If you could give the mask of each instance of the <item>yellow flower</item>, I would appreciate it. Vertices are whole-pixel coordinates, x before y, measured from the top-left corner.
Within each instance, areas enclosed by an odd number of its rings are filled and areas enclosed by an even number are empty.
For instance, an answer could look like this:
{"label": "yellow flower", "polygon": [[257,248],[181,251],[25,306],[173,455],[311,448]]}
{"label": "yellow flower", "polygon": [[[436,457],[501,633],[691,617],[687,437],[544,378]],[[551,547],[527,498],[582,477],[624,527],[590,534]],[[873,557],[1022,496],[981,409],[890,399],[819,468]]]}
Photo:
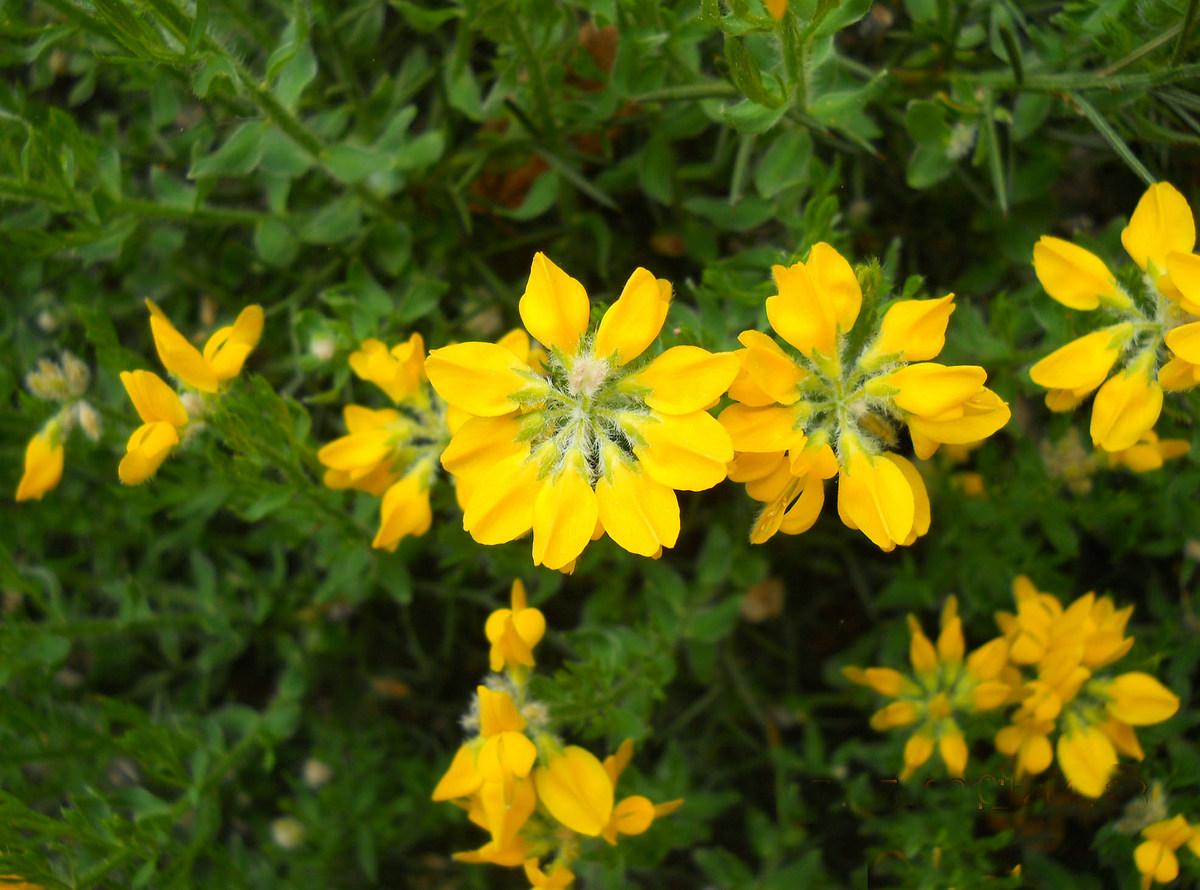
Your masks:
{"label": "yellow flower", "polygon": [[1101,387],[1094,400],[1091,424],[1091,434],[1094,446],[1110,452],[1124,450],[1133,446],[1144,435],[1152,429],[1160,414],[1164,396],[1162,386],[1151,380],[1148,362],[1131,365],[1124,373],[1114,375]]}
{"label": "yellow flower", "polygon": [[533,667],[535,663],[532,650],[543,637],[546,627],[545,619],[540,610],[527,606],[526,593],[523,583],[518,579],[513,582],[511,590],[511,608],[496,610],[489,615],[485,625],[485,634],[491,646],[489,655],[491,670],[497,673],[505,668]]}
{"label": "yellow flower", "polygon": [[27,446],[24,459],[24,471],[17,488],[15,500],[21,502],[31,499],[39,500],[48,492],[56,488],[61,479],[64,463],[64,450],[61,440],[59,425],[52,422],[33,436]]}
{"label": "yellow flower", "polygon": [[729,433],[735,452],[729,478],[746,483],[749,496],[765,504],[749,537],[758,544],[778,533],[798,534],[813,526],[824,505],[824,480],[838,475],[838,514],[846,526],[858,529],[884,551],[912,543],[929,529],[930,507],[925,485],[915,465],[893,451],[899,426],[908,426],[917,456],[926,459],[942,444],[973,444],[995,433],[1009,418],[1008,406],[984,385],[987,373],[977,366],[947,366],[929,361],[944,348],[946,326],[954,308],[952,294],[935,300],[907,300],[894,303],[884,315],[875,338],[850,337],[864,298],[853,268],[831,245],[814,245],[806,261],[772,270],[779,292],[766,301],[766,314],[775,333],[797,352],[791,356],[772,337],[753,330],[740,334],[739,372],[728,392],[734,401],[717,418]]}
{"label": "yellow flower", "polygon": [[324,483],[332,489],[353,488],[381,498],[379,528],[371,547],[393,551],[404,537],[424,535],[432,525],[431,488],[436,479],[437,461],[449,438],[447,406],[433,395],[424,373],[424,347],[421,335],[414,333],[408,340],[389,350],[380,340],[368,339],[348,359],[354,374],[380,387],[396,407],[373,409],[354,404],[344,406],[343,415],[348,434],[321,447],[317,458],[326,468]]}
{"label": "yellow flower", "polygon": [[260,306],[252,305],[243,309],[232,326],[222,327],[208,339],[202,354],[170,322],[155,303],[147,299],[146,305],[151,314],[150,323],[157,351],[163,366],[187,386],[205,393],[216,393],[220,384],[234,377],[239,373],[246,358],[260,338],[264,320],[263,312]]}
{"label": "yellow flower", "polygon": [[1123,466],[1137,473],[1149,472],[1161,468],[1166,460],[1177,458],[1190,452],[1190,441],[1179,439],[1160,440],[1156,433],[1152,430],[1140,436],[1138,442],[1128,448],[1108,454],[1109,465],[1114,467]]}
{"label": "yellow flower", "polygon": [[613,784],[600,761],[587,750],[575,745],[549,753],[546,765],[538,767],[534,774],[539,800],[553,818],[566,827],[580,834],[593,837],[600,835],[609,822],[613,812],[614,802]]}
{"label": "yellow flower", "polygon": [[926,636],[914,616],[909,615],[911,677],[889,668],[843,668],[843,675],[852,682],[870,687],[880,694],[894,700],[871,716],[871,725],[877,732],[918,724],[905,745],[903,779],[909,779],[936,751],[952,776],[962,776],[968,757],[968,745],[955,718],[956,714],[990,710],[1006,702],[1010,698],[1011,686],[1000,678],[1007,661],[1008,644],[1002,639],[994,640],[967,655],[956,598],[952,596],[947,599],[941,615],[941,630],[935,643]]}
{"label": "yellow flower", "polygon": [[1178,709],[1180,700],[1153,677],[1136,671],[1111,678],[1094,676],[1096,672],[1127,654],[1134,641],[1124,633],[1132,608],[1117,609],[1110,598],[1087,593],[1065,609],[1054,595],[1038,591],[1029,579],[1021,575],[1013,582],[1017,613],[997,612],[996,619],[1009,645],[1009,657],[1014,665],[1036,667],[1036,676],[1023,682],[1014,680],[1020,705],[1012,717],[1012,725],[1000,730],[995,739],[998,751],[1016,757],[1018,774],[1042,772],[1052,762],[1050,736],[1061,727],[1056,746],[1058,764],[1076,791],[1091,798],[1102,794],[1117,764],[1118,753],[1141,760],[1143,754],[1133,726],[1158,723],[1170,718]]}
{"label": "yellow flower", "polygon": [[557,862],[548,874],[540,868],[538,859],[530,859],[525,861],[524,868],[526,875],[532,886],[533,890],[562,890],[574,882],[575,876],[567,867]]}
{"label": "yellow flower", "polygon": [[1142,835],[1145,839],[1136,849],[1134,855],[1135,865],[1142,876],[1141,883],[1142,890],[1148,890],[1153,883],[1167,883],[1179,876],[1179,862],[1174,852],[1186,843],[1200,856],[1200,847],[1197,843],[1200,838],[1200,832],[1190,826],[1181,814],[1173,818],[1153,823],[1142,830]]}
{"label": "yellow flower", "polygon": [[527,331],[550,350],[544,364],[527,362],[498,344],[467,342],[432,351],[424,366],[433,387],[447,402],[471,416],[454,434],[442,463],[465,488],[464,527],[481,544],[503,543],[533,530],[534,563],[568,571],[589,541],[604,533],[629,552],[652,556],[675,544],[679,531],[679,510],[675,490],[705,490],[724,480],[733,453],[728,434],[706,411],[724,393],[737,372],[737,361],[731,354],[713,354],[694,346],[676,346],[648,362],[640,359],[660,332],[669,306],[670,284],[638,268],[591,335],[589,300],[583,286],[539,252],[518,308]]}
{"label": "yellow flower", "polygon": [[[616,845],[619,834],[634,835],[645,833],[656,818],[670,814],[682,806],[684,800],[680,799],[655,805],[645,796],[635,795],[623,799],[614,806],[608,823],[603,827],[601,834],[610,845]],[[619,747],[617,752],[604,760],[603,767],[615,791],[620,775],[628,764],[633,754],[633,739],[626,739]]]}
{"label": "yellow flower", "polygon": [[[1148,187],[1122,234],[1123,246],[1144,274],[1132,294],[1123,291],[1101,259],[1081,248],[1045,235],[1034,249],[1034,268],[1049,296],[1072,308],[1090,311],[1102,306],[1121,320],[1070,342],[1032,366],[1031,379],[1048,390],[1045,403],[1053,411],[1069,411],[1098,387],[1090,420],[1094,447],[1112,453],[1128,451],[1151,432],[1161,412],[1164,391],[1186,390],[1200,383],[1200,257],[1191,253],[1196,243],[1193,215],[1181,193],[1165,182]],[[1163,353],[1172,356],[1164,363],[1159,362]],[[1153,460],[1152,453],[1144,451],[1141,456]],[[1109,377],[1118,364],[1124,367]]]}
{"label": "yellow flower", "polygon": [[170,453],[181,441],[180,434],[188,423],[188,414],[178,394],[153,372],[138,370],[131,372],[122,372],[120,378],[143,423],[131,436],[127,443],[127,453],[118,466],[118,476],[125,485],[137,485],[151,477]]}
{"label": "yellow flower", "polygon": [[778,21],[782,20],[788,8],[789,0],[764,0],[765,3],[772,17]]}

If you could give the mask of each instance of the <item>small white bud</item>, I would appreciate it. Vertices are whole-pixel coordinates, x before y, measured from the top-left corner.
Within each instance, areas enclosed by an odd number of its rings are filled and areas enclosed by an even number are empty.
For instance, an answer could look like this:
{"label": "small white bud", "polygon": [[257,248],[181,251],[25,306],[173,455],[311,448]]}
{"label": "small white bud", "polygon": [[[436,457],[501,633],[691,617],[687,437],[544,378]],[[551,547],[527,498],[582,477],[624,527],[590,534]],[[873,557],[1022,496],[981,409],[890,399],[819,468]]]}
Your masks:
{"label": "small white bud", "polygon": [[60,324],[54,313],[48,309],[42,309],[36,317],[36,323],[38,327],[43,333],[50,334],[58,330]]}
{"label": "small white bud", "polygon": [[317,789],[326,784],[333,778],[333,770],[329,765],[315,758],[309,758],[305,763],[303,769],[303,779],[308,788]]}
{"label": "small white bud", "polygon": [[270,827],[272,838],[277,845],[286,850],[294,849],[303,841],[305,834],[305,828],[295,817],[285,816],[274,820]]}
{"label": "small white bud", "polygon": [[336,354],[336,343],[332,337],[326,336],[314,336],[310,342],[309,347],[309,351],[312,356],[322,362],[330,360]]}
{"label": "small white bud", "polygon": [[99,415],[89,403],[81,400],[74,405],[74,412],[78,423],[90,440],[94,442],[99,440],[101,433],[101,421]]}
{"label": "small white bud", "polygon": [[85,363],[68,351],[63,351],[60,361],[66,384],[72,396],[78,397],[86,391],[90,382],[90,371]]}

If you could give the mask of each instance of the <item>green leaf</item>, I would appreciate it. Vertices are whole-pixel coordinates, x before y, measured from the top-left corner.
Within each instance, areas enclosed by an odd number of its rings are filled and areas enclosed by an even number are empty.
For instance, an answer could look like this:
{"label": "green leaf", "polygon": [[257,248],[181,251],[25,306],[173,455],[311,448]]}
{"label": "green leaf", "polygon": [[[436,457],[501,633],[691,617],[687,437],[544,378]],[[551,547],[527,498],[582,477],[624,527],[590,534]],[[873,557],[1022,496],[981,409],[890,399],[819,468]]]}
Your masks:
{"label": "green leaf", "polygon": [[194,160],[187,176],[192,179],[212,177],[240,177],[248,174],[258,167],[263,155],[264,147],[264,140],[269,129],[268,122],[259,120],[240,125],[224,144],[213,154]]}
{"label": "green leaf", "polygon": [[406,21],[412,28],[420,33],[430,33],[450,21],[462,17],[463,13],[459,9],[452,7],[431,9],[405,0],[388,0],[390,6],[398,10]]}
{"label": "green leaf", "polygon": [[391,158],[370,148],[342,143],[329,147],[322,156],[323,165],[340,181],[347,184],[353,184],[361,181],[371,175],[389,169],[393,163]]}
{"label": "green leaf", "polygon": [[858,21],[865,15],[871,6],[873,0],[822,0],[817,14],[808,27],[812,28],[810,39],[816,40],[832,35]]}
{"label": "green leaf", "polygon": [[559,174],[553,170],[549,170],[541,175],[530,188],[523,202],[519,207],[512,209],[500,209],[499,212],[510,218],[523,221],[535,218],[550,209],[558,199],[559,185]]}
{"label": "green leaf", "polygon": [[951,137],[951,127],[946,123],[945,112],[942,106],[936,103],[920,100],[916,100],[908,104],[905,117],[905,127],[916,142],[929,142],[934,141],[945,144]]}
{"label": "green leaf", "polygon": [[641,162],[638,166],[638,181],[645,194],[661,204],[671,205],[674,195],[674,183],[675,159],[670,143],[664,138],[651,136],[642,152]]}
{"label": "green leaf", "polygon": [[445,144],[444,134],[439,130],[425,132],[408,142],[394,159],[396,170],[407,171],[427,167],[441,158]]}
{"label": "green leaf", "polygon": [[360,204],[354,195],[346,195],[325,207],[300,228],[299,234],[300,240],[309,244],[333,244],[342,242],[354,236],[360,228],[362,215]]}
{"label": "green leaf", "polygon": [[756,134],[768,130],[781,120],[787,111],[786,107],[770,108],[747,100],[731,106],[727,105],[719,106],[719,116],[742,134]]}
{"label": "green leaf", "polygon": [[725,49],[731,79],[734,83],[750,101],[773,108],[777,107],[781,104],[779,99],[771,94],[764,85],[760,68],[757,60],[743,45],[739,39],[727,34],[725,38]]}
{"label": "green leaf", "polygon": [[271,218],[258,221],[254,231],[254,243],[256,254],[268,265],[275,268],[287,268],[296,258],[299,251],[299,242],[290,227],[276,219]]}
{"label": "green leaf", "polygon": [[766,198],[773,198],[781,192],[796,185],[806,184],[810,181],[809,168],[812,155],[812,139],[807,130],[799,126],[779,133],[759,162],[754,173],[755,186],[759,194]]}

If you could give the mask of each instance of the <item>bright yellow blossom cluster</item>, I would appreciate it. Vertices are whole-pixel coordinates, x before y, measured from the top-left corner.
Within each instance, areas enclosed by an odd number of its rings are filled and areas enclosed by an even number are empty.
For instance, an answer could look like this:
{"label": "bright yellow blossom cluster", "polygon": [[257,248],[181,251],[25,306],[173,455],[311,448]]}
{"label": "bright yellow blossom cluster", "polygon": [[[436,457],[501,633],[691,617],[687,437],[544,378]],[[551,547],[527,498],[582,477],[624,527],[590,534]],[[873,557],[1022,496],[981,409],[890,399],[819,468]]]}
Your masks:
{"label": "bright yellow blossom cluster", "polygon": [[911,461],[897,453],[899,427],[907,426],[918,459],[927,459],[942,445],[978,442],[999,430],[1011,417],[1007,405],[985,385],[986,372],[979,366],[948,366],[932,361],[942,350],[954,298],[896,301],[885,313],[874,337],[853,329],[862,307],[863,293],[853,267],[832,246],[818,242],[805,262],[773,268],[778,294],[765,301],[772,330],[795,351],[789,354],[774,338],[753,330],[741,333],[740,371],[728,394],[736,401],[718,417],[731,436],[736,454],[729,478],[746,483],[749,496],[765,504],[750,537],[760,543],[778,533],[799,534],[812,526],[824,506],[824,480],[838,475],[838,513],[844,524],[863,533],[884,551],[912,543],[929,529],[930,501],[922,477]]}
{"label": "bright yellow blossom cluster", "polygon": [[152,476],[203,414],[207,400],[218,393],[221,386],[239,374],[245,360],[260,338],[264,319],[262,308],[254,304],[242,310],[233,325],[222,327],[209,337],[202,352],[180,333],[152,301],[146,300],[156,350],[165,369],[183,385],[190,408],[174,389],[153,372],[140,370],[122,372],[120,377],[143,424],[128,439],[125,456],[118,467],[119,478],[127,485],[139,484]]}
{"label": "bright yellow blossom cluster", "polygon": [[1008,702],[1012,691],[1013,672],[1008,663],[1008,643],[1002,638],[994,639],[967,655],[956,598],[951,595],[942,610],[940,631],[936,645],[925,635],[915,617],[909,615],[911,676],[890,668],[844,668],[844,675],[853,682],[870,687],[892,701],[872,716],[870,725],[878,731],[911,726],[917,727],[905,745],[903,779],[907,780],[930,758],[936,748],[950,775],[961,778],[968,758],[968,747],[955,715],[992,710]]}
{"label": "bright yellow blossom cluster", "polygon": [[1142,672],[1129,672],[1110,679],[1097,673],[1126,654],[1135,640],[1123,634],[1133,606],[1117,610],[1110,598],[1088,593],[1064,609],[1055,595],[1038,591],[1027,577],[1021,576],[1014,581],[1015,613],[999,612],[995,617],[1010,646],[1010,662],[1035,673],[1014,690],[1020,702],[1010,725],[997,733],[996,746],[1002,753],[1015,756],[1018,775],[1040,773],[1049,766],[1053,758],[1049,737],[1058,731],[1054,753],[1063,772],[1076,791],[1092,798],[1102,794],[1117,764],[1117,752],[1138,760],[1144,756],[1133,727],[1163,722],[1177,712],[1180,700],[1156,679]]}
{"label": "bright yellow blossom cluster", "polygon": [[442,455],[443,466],[456,477],[464,510],[464,528],[480,543],[495,544],[513,540],[533,530],[533,563],[569,572],[588,542],[606,534],[629,552],[653,557],[676,543],[681,525],[676,490],[703,491],[723,481],[734,452],[728,435],[706,410],[723,395],[738,369],[732,354],[713,354],[696,346],[676,346],[647,361],[643,355],[657,338],[669,308],[671,285],[638,268],[592,331],[589,297],[580,283],[538,252],[518,308],[526,330],[548,350],[544,363],[530,363],[498,343],[466,342],[431,351],[425,367],[434,390],[453,407],[469,414]]}
{"label": "bright yellow blossom cluster", "polygon": [[963,661],[963,642],[953,597],[948,601],[936,650],[910,616],[912,678],[888,668],[847,668],[844,673],[851,679],[896,700],[873,716],[872,727],[883,730],[920,724],[905,748],[905,778],[928,759],[936,744],[951,774],[961,775],[967,752],[953,714],[988,710],[1008,703],[1017,705],[1010,722],[994,737],[997,750],[1016,759],[1016,776],[1040,774],[1055,760],[1074,789],[1086,797],[1100,797],[1117,766],[1118,753],[1140,760],[1144,756],[1133,727],[1155,724],[1170,718],[1179,709],[1180,699],[1147,673],[1129,672],[1113,677],[1099,673],[1129,651],[1135,640],[1123,634],[1133,607],[1117,610],[1110,598],[1087,593],[1065,609],[1055,595],[1038,591],[1026,576],[1014,580],[1015,613],[1000,612],[995,616],[1003,636],[989,642]]}
{"label": "bright yellow blossom cluster", "polygon": [[1179,863],[1175,852],[1185,844],[1194,855],[1200,857],[1200,828],[1191,826],[1183,815],[1177,815],[1172,818],[1156,822],[1144,828],[1141,833],[1144,840],[1136,849],[1134,855],[1135,864],[1141,875],[1141,890],[1148,890],[1153,883],[1167,883],[1176,879],[1179,873]]}
{"label": "bright yellow blossom cluster", "polygon": [[1029,371],[1034,382],[1048,389],[1046,405],[1055,411],[1069,411],[1095,390],[1090,431],[1094,446],[1108,452],[1122,452],[1136,445],[1155,426],[1163,406],[1164,392],[1189,389],[1200,383],[1200,255],[1193,253],[1196,237],[1193,214],[1182,194],[1169,183],[1155,183],[1144,193],[1121,236],[1122,244],[1142,274],[1123,286],[1098,256],[1074,244],[1051,236],[1043,236],[1034,249],[1034,270],[1049,296],[1069,308],[1102,313],[1105,325],[1067,344],[1036,363]]}
{"label": "bright yellow blossom cluster", "polygon": [[64,442],[77,424],[92,441],[98,441],[100,434],[99,416],[89,403],[82,398],[90,383],[90,373],[86,365],[73,354],[64,351],[58,363],[43,357],[25,379],[26,386],[36,398],[61,403],[61,407],[28,442],[24,458],[24,470],[15,495],[16,502],[41,498],[60,483],[64,465]]}
{"label": "bright yellow blossom cluster", "polygon": [[[546,623],[540,610],[528,606],[524,586],[518,579],[512,586],[511,606],[491,613],[485,625],[492,671],[503,674],[478,687],[474,704],[463,725],[476,734],[462,745],[431,796],[436,801],[453,801],[467,810],[470,820],[488,832],[491,838],[479,849],[454,855],[458,861],[523,867],[534,890],[561,890],[575,881],[571,867],[584,853],[587,840],[598,837],[615,846],[620,835],[643,834],[655,819],[679,808],[682,800],[656,805],[639,794],[616,801],[617,779],[633,756],[632,740],[627,740],[602,762],[583,747],[564,745],[553,732],[547,709],[528,694],[528,673],[535,665],[533,650],[545,633]],[[552,856],[554,861],[544,869],[542,863]]]}
{"label": "bright yellow blossom cluster", "polygon": [[348,361],[357,376],[378,386],[390,399],[395,407],[374,409],[355,404],[344,405],[343,416],[348,434],[320,448],[317,457],[327,469],[323,480],[328,487],[338,490],[352,488],[382,499],[380,526],[371,546],[393,551],[404,536],[425,534],[431,524],[430,487],[436,475],[436,461],[448,438],[444,405],[431,394],[424,371],[425,350],[421,335],[414,333],[408,340],[390,348],[377,339],[367,339]]}

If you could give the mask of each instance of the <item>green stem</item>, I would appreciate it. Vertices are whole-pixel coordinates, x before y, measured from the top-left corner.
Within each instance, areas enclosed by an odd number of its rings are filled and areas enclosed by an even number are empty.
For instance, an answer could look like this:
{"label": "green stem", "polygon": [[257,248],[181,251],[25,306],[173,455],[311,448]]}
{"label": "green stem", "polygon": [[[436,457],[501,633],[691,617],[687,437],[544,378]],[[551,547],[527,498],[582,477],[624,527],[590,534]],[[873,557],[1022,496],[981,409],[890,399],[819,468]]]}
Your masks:
{"label": "green stem", "polygon": [[1198,0],[1190,0],[1186,11],[1184,20],[1181,24],[1178,39],[1172,54],[1170,65],[1174,69],[1182,60],[1197,14]]}

